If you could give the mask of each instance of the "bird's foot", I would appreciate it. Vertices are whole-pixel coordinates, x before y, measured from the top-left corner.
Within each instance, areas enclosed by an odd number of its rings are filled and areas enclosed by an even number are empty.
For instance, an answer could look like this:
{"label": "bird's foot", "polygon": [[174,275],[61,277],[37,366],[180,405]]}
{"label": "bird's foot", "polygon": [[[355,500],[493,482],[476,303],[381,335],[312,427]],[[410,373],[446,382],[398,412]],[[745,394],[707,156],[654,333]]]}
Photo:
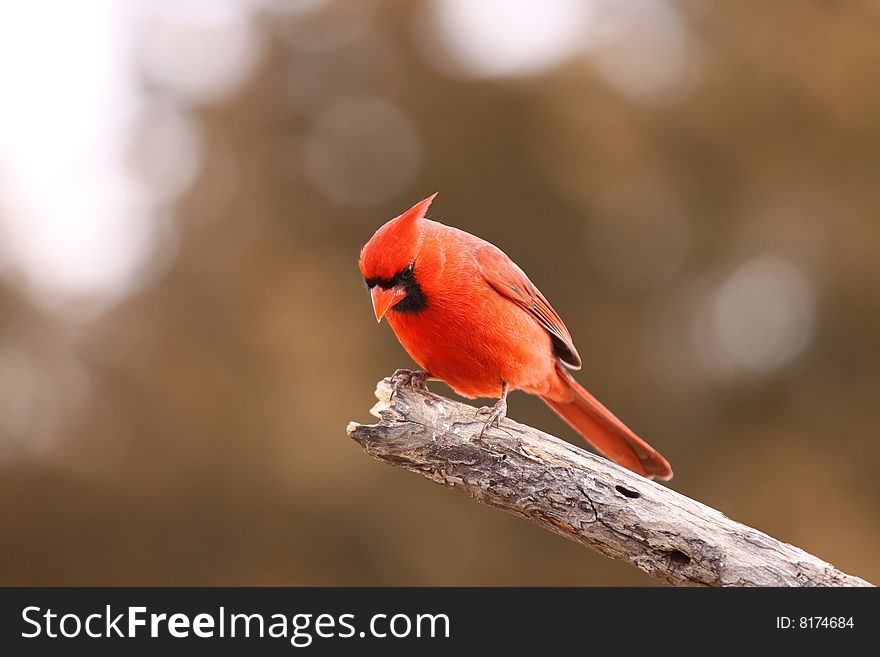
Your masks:
{"label": "bird's foot", "polygon": [[428,377],[428,373],[424,371],[415,371],[407,369],[397,369],[391,377],[392,390],[390,400],[394,398],[401,386],[408,385],[414,389],[424,391],[428,391],[427,381]]}
{"label": "bird's foot", "polygon": [[488,415],[480,434],[480,438],[483,438],[485,431],[491,427],[500,428],[500,421],[506,417],[508,408],[507,403],[505,398],[501,398],[492,407],[481,407],[476,411],[477,416],[482,415]]}

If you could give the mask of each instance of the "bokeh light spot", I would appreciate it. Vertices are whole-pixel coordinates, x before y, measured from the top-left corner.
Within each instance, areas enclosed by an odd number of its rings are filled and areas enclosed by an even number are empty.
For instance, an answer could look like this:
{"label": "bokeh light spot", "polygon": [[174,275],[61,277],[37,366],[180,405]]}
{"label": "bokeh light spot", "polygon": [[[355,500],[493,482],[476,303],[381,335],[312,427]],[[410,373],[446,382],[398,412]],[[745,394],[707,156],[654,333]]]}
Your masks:
{"label": "bokeh light spot", "polygon": [[677,9],[665,0],[630,0],[623,2],[608,0],[595,0],[586,40],[588,60],[605,81],[622,94],[634,100],[653,103],[674,101],[682,97],[695,84],[697,69],[695,47]]}
{"label": "bokeh light spot", "polygon": [[189,0],[177,3],[148,3],[143,6],[147,13],[141,41],[141,57],[144,73],[151,82],[170,91],[185,101],[195,103],[211,103],[222,99],[237,89],[252,72],[261,54],[260,42],[245,6],[236,3],[211,0]]}
{"label": "bokeh light spot", "polygon": [[806,275],[789,260],[778,255],[761,255],[753,258],[740,265],[705,300],[696,316],[695,327],[696,344],[703,364],[710,373],[723,377],[734,375],[769,372],[790,361],[806,347],[812,337],[815,318],[815,293]]}
{"label": "bokeh light spot", "polygon": [[3,178],[2,246],[9,269],[5,274],[25,286],[40,305],[57,311],[79,302],[78,316],[94,312],[126,295],[138,281],[142,268],[151,256],[155,236],[140,186],[124,167],[126,130],[138,106],[139,96],[130,55],[134,6],[107,2],[78,4],[39,2],[0,4],[0,77],[4,85],[3,120],[0,124],[0,174]]}
{"label": "bokeh light spot", "polygon": [[424,14],[416,24],[416,41],[431,64],[443,73],[458,77],[491,77],[536,74],[551,68],[576,53],[582,43],[584,22],[592,2],[581,0],[544,0],[540,3],[529,0],[435,0],[427,6]]}
{"label": "bokeh light spot", "polygon": [[179,196],[189,188],[200,168],[202,157],[202,142],[199,127],[189,116],[173,105],[166,103],[155,103],[144,111],[138,123],[132,148],[134,164],[142,181],[150,187],[150,192],[155,202],[171,200]]}

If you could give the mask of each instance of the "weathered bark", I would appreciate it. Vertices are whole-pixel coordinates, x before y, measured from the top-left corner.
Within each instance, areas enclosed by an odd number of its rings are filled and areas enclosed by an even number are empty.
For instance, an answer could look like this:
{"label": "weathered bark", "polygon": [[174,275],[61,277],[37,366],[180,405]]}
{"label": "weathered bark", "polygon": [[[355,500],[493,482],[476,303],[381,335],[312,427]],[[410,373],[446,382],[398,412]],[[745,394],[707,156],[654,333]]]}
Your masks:
{"label": "weathered bark", "polygon": [[479,436],[484,424],[472,407],[404,384],[392,398],[389,378],[380,382],[375,395],[381,401],[370,411],[382,421],[374,425],[349,424],[348,434],[376,459],[414,471],[438,483],[465,492],[482,503],[513,513],[612,558],[628,561],[653,576],[677,586],[872,586],[862,579],[841,572],[828,563],[804,551],[730,519],[718,511],[555,437],[508,419]]}

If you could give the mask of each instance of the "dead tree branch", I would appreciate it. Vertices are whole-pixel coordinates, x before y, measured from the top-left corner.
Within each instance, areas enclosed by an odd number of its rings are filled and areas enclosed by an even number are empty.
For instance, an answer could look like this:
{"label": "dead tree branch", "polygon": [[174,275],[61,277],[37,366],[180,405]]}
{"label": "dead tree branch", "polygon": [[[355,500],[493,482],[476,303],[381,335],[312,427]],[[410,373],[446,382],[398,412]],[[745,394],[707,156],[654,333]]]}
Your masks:
{"label": "dead tree branch", "polygon": [[348,434],[376,459],[412,471],[452,489],[464,491],[482,503],[513,513],[612,558],[628,561],[649,574],[671,584],[681,586],[872,586],[862,579],[841,572],[828,563],[804,551],[730,519],[714,509],[628,471],[560,439],[508,419],[479,437],[483,425],[473,407],[404,385],[390,401],[390,379],[381,380],[375,393],[380,402],[370,411],[382,421],[374,425],[349,424]]}

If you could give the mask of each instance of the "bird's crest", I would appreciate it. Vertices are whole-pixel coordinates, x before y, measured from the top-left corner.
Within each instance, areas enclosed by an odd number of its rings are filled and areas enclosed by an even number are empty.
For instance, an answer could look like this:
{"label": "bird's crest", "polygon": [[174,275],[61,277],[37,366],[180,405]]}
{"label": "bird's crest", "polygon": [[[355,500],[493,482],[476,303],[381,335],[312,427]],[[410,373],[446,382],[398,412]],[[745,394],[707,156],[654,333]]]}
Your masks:
{"label": "bird's crest", "polygon": [[361,251],[359,265],[364,276],[370,278],[390,278],[410,264],[419,246],[421,233],[418,224],[424,217],[431,203],[437,194],[436,193],[419,202],[406,211],[380,227]]}

